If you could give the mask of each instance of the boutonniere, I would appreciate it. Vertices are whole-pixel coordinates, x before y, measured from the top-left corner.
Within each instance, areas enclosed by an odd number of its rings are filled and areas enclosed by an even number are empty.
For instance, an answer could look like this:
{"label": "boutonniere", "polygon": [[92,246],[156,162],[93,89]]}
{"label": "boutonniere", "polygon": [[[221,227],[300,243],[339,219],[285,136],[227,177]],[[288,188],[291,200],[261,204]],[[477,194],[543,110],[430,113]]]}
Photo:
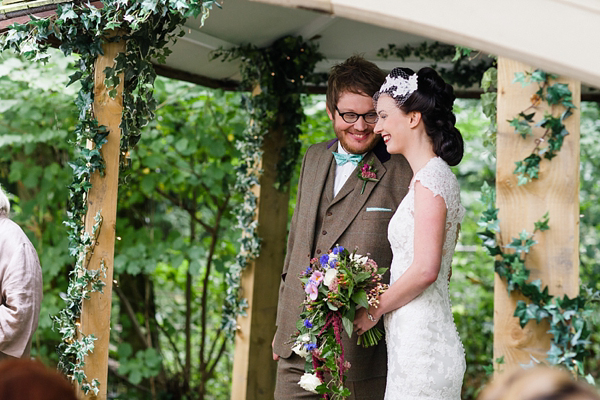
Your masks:
{"label": "boutonniere", "polygon": [[363,195],[367,182],[371,181],[372,182],[378,182],[377,175],[376,176],[377,171],[373,165],[373,159],[368,162],[362,161],[358,166],[358,178],[364,181],[361,191]]}

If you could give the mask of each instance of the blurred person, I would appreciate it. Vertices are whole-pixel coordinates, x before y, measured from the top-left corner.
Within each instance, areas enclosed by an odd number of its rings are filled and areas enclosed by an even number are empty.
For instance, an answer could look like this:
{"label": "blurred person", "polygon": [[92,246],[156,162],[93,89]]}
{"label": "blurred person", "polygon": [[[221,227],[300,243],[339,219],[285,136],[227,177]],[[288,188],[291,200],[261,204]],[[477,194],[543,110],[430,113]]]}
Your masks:
{"label": "blurred person", "polygon": [[0,189],[0,330],[0,361],[12,358],[24,358],[29,357],[32,338],[35,331],[37,329],[41,302],[43,297],[42,274],[38,256],[32,244],[20,227],[8,218],[10,210],[10,203],[1,186]]}
{"label": "blurred person", "polygon": [[21,359],[13,359],[0,362],[0,400],[77,400],[74,388],[69,383],[66,378],[57,372],[45,366],[38,361]]}
{"label": "blurred person", "polygon": [[529,369],[518,367],[498,375],[481,393],[477,400],[600,400],[600,395],[590,386],[582,382],[575,381],[570,373],[563,369],[544,366],[539,366]]}

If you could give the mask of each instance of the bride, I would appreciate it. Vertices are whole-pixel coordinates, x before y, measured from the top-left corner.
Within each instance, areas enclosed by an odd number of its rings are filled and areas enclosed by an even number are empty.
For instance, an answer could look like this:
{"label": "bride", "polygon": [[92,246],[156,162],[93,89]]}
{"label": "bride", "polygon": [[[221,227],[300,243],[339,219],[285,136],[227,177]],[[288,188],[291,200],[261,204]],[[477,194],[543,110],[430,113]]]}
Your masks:
{"label": "bride", "polygon": [[461,203],[458,183],[449,166],[457,165],[463,156],[463,140],[455,125],[456,118],[452,111],[455,96],[452,89],[432,68],[424,68],[415,73],[407,68],[394,68],[375,97],[378,120],[374,131],[382,136],[390,154],[403,154],[410,164],[414,174],[408,192],[389,223],[388,236],[393,252],[389,289],[379,297],[379,306],[358,310],[353,329],[360,335],[373,326],[384,315],[388,361],[387,385],[385,399],[419,400],[423,399],[459,400],[465,367],[464,350],[454,323],[448,291],[451,263],[461,221],[465,212]]}

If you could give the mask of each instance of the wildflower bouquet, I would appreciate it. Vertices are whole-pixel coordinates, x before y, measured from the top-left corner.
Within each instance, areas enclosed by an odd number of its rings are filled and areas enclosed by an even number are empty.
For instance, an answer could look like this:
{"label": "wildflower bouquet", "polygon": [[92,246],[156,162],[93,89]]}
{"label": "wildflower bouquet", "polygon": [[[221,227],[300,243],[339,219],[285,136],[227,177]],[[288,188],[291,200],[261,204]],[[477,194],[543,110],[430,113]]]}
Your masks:
{"label": "wildflower bouquet", "polygon": [[[353,331],[353,322],[357,306],[366,307],[378,304],[378,296],[387,289],[387,285],[381,282],[381,276],[388,268],[379,268],[374,260],[347,250],[340,246],[336,246],[326,254],[311,260],[311,264],[300,277],[306,296],[300,318],[297,323],[298,332],[293,337],[293,351],[307,360],[307,371],[302,377],[299,383],[304,389],[316,393],[323,394],[324,398],[341,399],[350,395],[349,389],[344,387],[345,373],[351,366],[344,358],[344,351],[341,338],[343,330],[350,338]],[[358,337],[358,343],[364,347],[375,345],[383,335],[379,328],[375,327]],[[325,372],[331,380],[325,383]]]}

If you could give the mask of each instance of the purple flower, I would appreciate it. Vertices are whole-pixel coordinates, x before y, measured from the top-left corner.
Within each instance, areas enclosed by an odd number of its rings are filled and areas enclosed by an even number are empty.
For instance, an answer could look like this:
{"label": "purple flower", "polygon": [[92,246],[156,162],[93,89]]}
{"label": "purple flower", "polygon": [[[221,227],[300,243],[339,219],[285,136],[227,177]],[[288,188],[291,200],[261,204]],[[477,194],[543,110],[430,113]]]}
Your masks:
{"label": "purple flower", "polygon": [[303,273],[303,275],[309,275],[312,271],[311,265],[310,267],[309,265]]}
{"label": "purple flower", "polygon": [[332,253],[337,255],[338,254],[339,254],[344,251],[344,248],[341,246],[337,246],[332,249]]}
{"label": "purple flower", "polygon": [[309,329],[313,327],[313,324],[309,321],[311,320],[305,319],[304,322],[304,326]]}
{"label": "purple flower", "polygon": [[309,281],[309,282],[305,287],[305,291],[309,296],[312,301],[316,300],[318,296],[318,289],[315,283],[311,281]]}
{"label": "purple flower", "polygon": [[315,343],[309,343],[305,344],[305,346],[306,350],[310,352],[310,351],[315,350],[317,346],[316,345]]}
{"label": "purple flower", "polygon": [[336,268],[337,266],[338,261],[336,260],[330,260],[329,265],[332,268]]}
{"label": "purple flower", "polygon": [[327,265],[329,260],[329,256],[328,254],[324,254],[320,257],[319,261],[321,265]]}

